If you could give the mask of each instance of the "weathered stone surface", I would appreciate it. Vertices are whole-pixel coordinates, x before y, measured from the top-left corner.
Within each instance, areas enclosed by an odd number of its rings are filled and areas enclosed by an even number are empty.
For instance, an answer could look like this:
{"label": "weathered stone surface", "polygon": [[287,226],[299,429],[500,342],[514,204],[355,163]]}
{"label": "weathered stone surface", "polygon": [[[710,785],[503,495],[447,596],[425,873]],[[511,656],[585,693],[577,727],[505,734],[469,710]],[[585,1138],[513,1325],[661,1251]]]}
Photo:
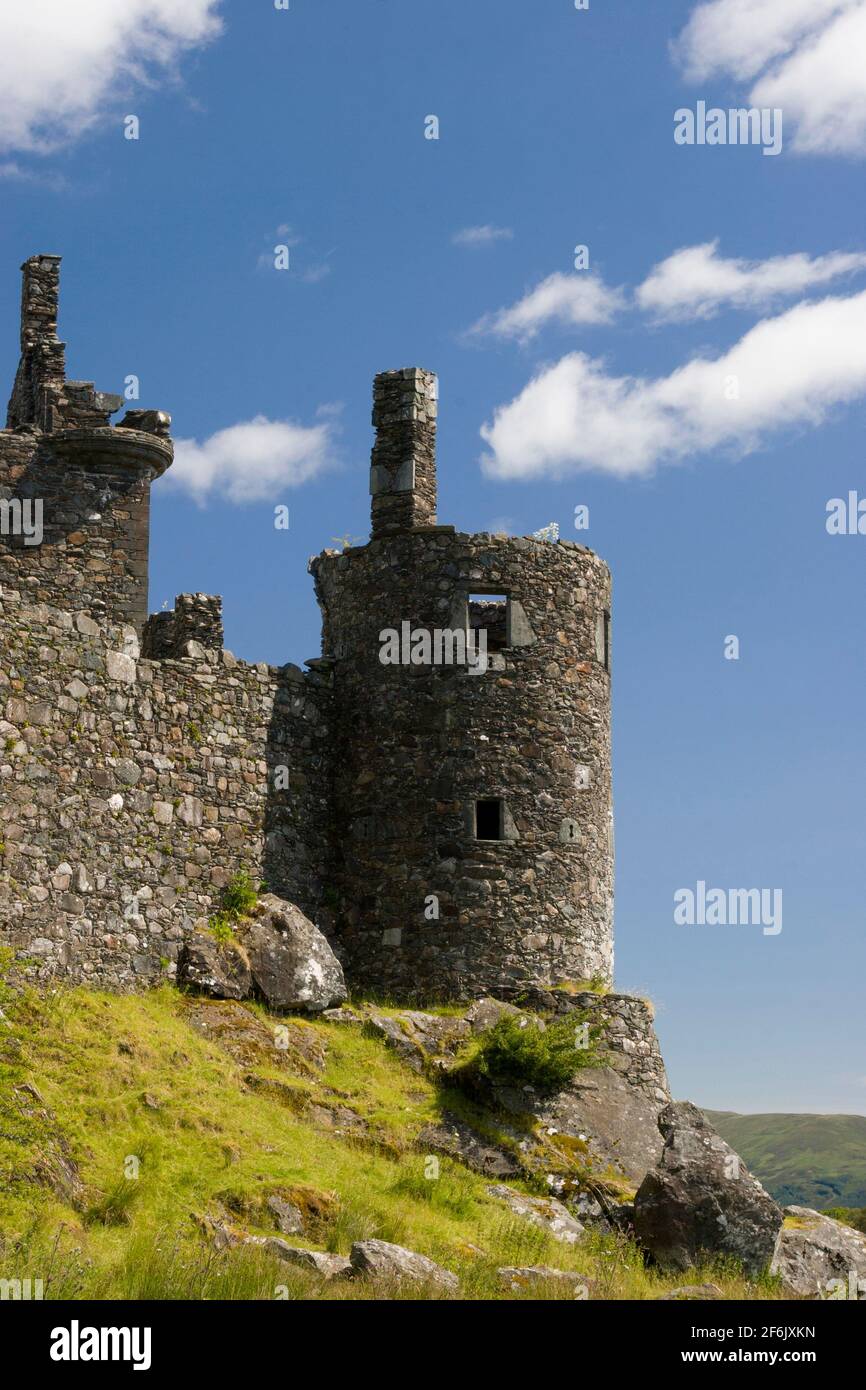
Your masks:
{"label": "weathered stone surface", "polygon": [[470,1006],[465,1015],[465,1019],[474,1034],[482,1033],[490,1029],[504,1016],[519,1016],[521,1011],[518,1007],[492,998],[486,997],[477,1001]]}
{"label": "weathered stone surface", "polygon": [[372,1239],[354,1243],[352,1247],[350,1258],[353,1275],[391,1281],[420,1283],[455,1291],[460,1287],[456,1276],[426,1257],[389,1242]]}
{"label": "weathered stone surface", "polygon": [[[551,1096],[542,1096],[527,1088],[496,1088],[497,1103],[509,1112],[533,1114],[555,1151],[558,1135],[577,1140],[584,1148],[587,1166],[602,1176],[611,1169],[636,1187],[661,1158],[663,1142],[658,1126],[658,1116],[671,1097],[649,1005],[640,998],[615,994],[538,992],[533,999],[533,1005],[566,1017],[573,1012],[588,1015],[591,1028],[599,1030],[598,1057],[602,1065],[580,1070],[569,1084]],[[467,1017],[494,1019],[493,1001],[483,1001],[469,1010]],[[549,1160],[555,1173],[555,1158]]]}
{"label": "weathered stone surface", "polygon": [[522,1170],[522,1165],[514,1154],[493,1144],[455,1116],[446,1112],[439,1123],[425,1126],[418,1135],[417,1145],[422,1151],[447,1155],[461,1162],[471,1169],[488,1177],[505,1178],[518,1176]]}
{"label": "weathered stone surface", "polygon": [[299,1208],[279,1196],[272,1195],[267,1198],[266,1206],[273,1216],[277,1227],[283,1235],[290,1235],[303,1234],[304,1227],[303,1216]]}
{"label": "weathered stone surface", "polygon": [[524,1267],[500,1267],[497,1271],[498,1278],[506,1288],[515,1291],[547,1284],[562,1284],[568,1286],[576,1299],[589,1299],[592,1282],[588,1277],[578,1272],[561,1270],[548,1266],[526,1266]]}
{"label": "weathered stone surface", "polygon": [[737,1259],[752,1276],[765,1270],[772,1259],[782,1221],[781,1210],[697,1108],[688,1102],[668,1104],[658,1119],[665,1146],[658,1166],[644,1178],[635,1200],[635,1230],[643,1246],[663,1268],[685,1270],[706,1257],[725,1255]]}
{"label": "weathered stone surface", "polygon": [[328,1280],[338,1277],[352,1276],[353,1266],[347,1258],[329,1252],[305,1249],[294,1247],[282,1240],[272,1237],[265,1242],[265,1249],[285,1262],[313,1272]]}
{"label": "weathered stone surface", "polygon": [[177,981],[179,987],[219,999],[242,1000],[249,997],[252,986],[252,977],[248,963],[240,953],[229,945],[220,945],[214,938],[197,932],[184,943],[178,960]]}
{"label": "weathered stone surface", "polygon": [[569,1212],[565,1206],[556,1199],[531,1197],[503,1185],[489,1186],[487,1192],[504,1203],[514,1214],[547,1231],[556,1239],[567,1244],[576,1244],[584,1234],[584,1228]]}
{"label": "weathered stone surface", "polygon": [[417,1071],[423,1071],[428,1062],[454,1054],[470,1032],[469,1024],[460,1017],[443,1017],[422,1012],[408,1010],[396,1015],[385,1014],[369,1008],[364,1015],[369,1028],[381,1036],[388,1046],[395,1050],[407,1064]]}
{"label": "weathered stone surface", "polygon": [[708,1301],[722,1299],[723,1295],[721,1290],[717,1285],[710,1283],[699,1285],[691,1285],[681,1286],[659,1296],[657,1301]]}
{"label": "weathered stone surface", "polygon": [[[310,1029],[288,1022],[268,1024],[241,1003],[233,1001],[219,1001],[189,995],[186,1016],[191,1027],[204,1037],[214,1042],[244,1067],[263,1065],[270,1070],[275,1066],[301,1076],[315,1075],[323,1069],[326,1052],[321,1039]],[[273,1077],[259,1077],[251,1072],[244,1077],[246,1084],[255,1089],[267,1089],[281,1085]],[[297,1095],[302,1103],[305,1094],[292,1086],[290,1100]]]}
{"label": "weathered stone surface", "polygon": [[798,1206],[785,1207],[786,1222],[779,1235],[770,1270],[781,1278],[788,1289],[799,1295],[826,1298],[866,1298],[866,1235],[814,1210]]}
{"label": "weathered stone surface", "polygon": [[347,998],[347,992],[342,967],[322,934],[297,907],[271,894],[265,894],[259,901],[256,920],[244,927],[242,939],[254,985],[270,1008],[277,1011],[299,1009],[314,1013],[339,1005]]}

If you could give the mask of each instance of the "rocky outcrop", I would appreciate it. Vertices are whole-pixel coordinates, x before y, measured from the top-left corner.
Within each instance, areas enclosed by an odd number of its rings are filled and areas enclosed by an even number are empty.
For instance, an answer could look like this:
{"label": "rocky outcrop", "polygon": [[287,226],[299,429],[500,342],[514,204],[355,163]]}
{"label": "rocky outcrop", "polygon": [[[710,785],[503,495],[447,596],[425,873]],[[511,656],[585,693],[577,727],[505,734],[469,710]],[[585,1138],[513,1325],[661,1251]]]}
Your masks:
{"label": "rocky outcrop", "polygon": [[749,1275],[758,1275],[770,1265],[782,1221],[782,1211],[695,1106],[687,1102],[669,1104],[658,1119],[665,1146],[658,1166],[643,1180],[635,1200],[635,1231],[645,1250],[664,1269],[685,1270],[705,1258],[722,1255],[735,1258]]}
{"label": "rocky outcrop", "polygon": [[[585,1167],[599,1177],[615,1174],[636,1187],[661,1158],[663,1142],[658,1125],[659,1112],[671,1101],[667,1079],[653,1025],[651,1008],[645,1000],[628,995],[536,991],[531,1003],[562,1018],[574,1012],[588,1016],[590,1027],[599,1029],[598,1066],[581,1069],[569,1084],[551,1096],[542,1096],[527,1088],[497,1088],[496,1100],[502,1108],[513,1113],[531,1113],[556,1146],[556,1135],[578,1142],[585,1156]],[[490,1027],[497,1016],[489,1001],[481,1001],[488,1007],[473,1006],[473,1029],[482,1021]]]}
{"label": "rocky outcrop", "polygon": [[353,1272],[351,1262],[343,1256],[323,1251],[310,1250],[292,1246],[287,1242],[278,1238],[268,1238],[263,1243],[263,1247],[266,1251],[282,1261],[317,1274],[328,1280],[333,1278],[350,1276]]}
{"label": "rocky outcrop", "polygon": [[178,964],[178,984],[183,988],[218,999],[241,1000],[258,996],[275,1012],[300,1011],[317,1014],[340,1004],[348,997],[342,968],[323,934],[296,906],[268,893],[259,899],[254,918],[238,923],[235,941],[220,943],[205,932],[196,932],[183,946]]}
{"label": "rocky outcrop", "polygon": [[711,1301],[723,1298],[721,1289],[716,1284],[706,1283],[708,1284],[680,1286],[660,1296],[657,1301]]}
{"label": "rocky outcrop", "polygon": [[240,937],[248,959],[254,989],[274,1011],[301,1010],[316,1014],[340,1004],[348,997],[342,968],[323,934],[297,907],[270,893],[259,899],[255,920],[242,930]]}
{"label": "rocky outcrop", "polygon": [[511,1178],[519,1176],[523,1170],[523,1166],[514,1154],[484,1138],[458,1117],[446,1112],[439,1123],[427,1125],[418,1135],[417,1146],[424,1151],[445,1155],[486,1176],[497,1178]]}
{"label": "rocky outcrop", "polygon": [[785,1223],[779,1235],[771,1269],[794,1294],[828,1299],[860,1299],[866,1296],[866,1235],[814,1210],[797,1206],[785,1208]]}
{"label": "rocky outcrop", "polygon": [[456,1276],[426,1257],[389,1242],[373,1239],[357,1242],[352,1246],[350,1259],[353,1276],[366,1276],[374,1279],[399,1282],[407,1281],[453,1291],[459,1289],[459,1282]]}
{"label": "rocky outcrop", "polygon": [[177,982],[180,988],[213,998],[240,1001],[249,997],[252,989],[252,977],[247,961],[233,946],[219,944],[213,937],[202,932],[196,932],[182,946],[177,968]]}
{"label": "rocky outcrop", "polygon": [[503,1185],[487,1187],[488,1193],[504,1203],[513,1214],[544,1230],[562,1243],[576,1244],[584,1234],[584,1228],[556,1198],[534,1198]]}
{"label": "rocky outcrop", "polygon": [[592,1281],[582,1274],[574,1271],[565,1271],[548,1266],[527,1266],[525,1267],[500,1267],[497,1271],[497,1276],[504,1287],[513,1292],[529,1289],[538,1290],[538,1286],[566,1286],[570,1292],[570,1296],[576,1299],[589,1299]]}

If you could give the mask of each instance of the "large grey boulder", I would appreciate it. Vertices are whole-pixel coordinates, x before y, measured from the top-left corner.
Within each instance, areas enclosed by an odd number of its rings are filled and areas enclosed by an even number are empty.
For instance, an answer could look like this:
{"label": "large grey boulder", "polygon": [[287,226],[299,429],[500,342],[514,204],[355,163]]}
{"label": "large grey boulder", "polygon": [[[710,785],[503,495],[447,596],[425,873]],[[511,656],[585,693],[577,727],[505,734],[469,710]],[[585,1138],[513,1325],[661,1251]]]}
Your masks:
{"label": "large grey boulder", "polygon": [[808,1208],[792,1206],[785,1209],[786,1223],[780,1232],[770,1272],[778,1275],[793,1293],[825,1299],[866,1299],[866,1235],[831,1218]]}
{"label": "large grey boulder", "polygon": [[376,1279],[400,1282],[405,1281],[425,1284],[456,1291],[460,1286],[456,1276],[426,1257],[394,1244],[376,1239],[355,1242],[350,1253],[350,1262],[355,1276],[364,1275]]}
{"label": "large grey boulder", "polygon": [[754,1276],[766,1269],[772,1259],[783,1218],[782,1211],[696,1107],[686,1102],[668,1104],[658,1119],[665,1145],[658,1166],[644,1178],[635,1200],[635,1232],[644,1248],[662,1268],[681,1271],[715,1255],[738,1259],[746,1272]]}
{"label": "large grey boulder", "polygon": [[183,945],[179,956],[177,970],[177,983],[182,988],[214,998],[240,1001],[249,997],[252,985],[251,973],[244,956],[229,944],[222,945],[205,933],[196,931]]}
{"label": "large grey boulder", "polygon": [[323,934],[296,906],[272,894],[265,894],[259,900],[254,919],[240,930],[240,938],[248,959],[254,988],[274,1011],[298,1010],[318,1013],[342,1003],[348,997],[342,967]]}

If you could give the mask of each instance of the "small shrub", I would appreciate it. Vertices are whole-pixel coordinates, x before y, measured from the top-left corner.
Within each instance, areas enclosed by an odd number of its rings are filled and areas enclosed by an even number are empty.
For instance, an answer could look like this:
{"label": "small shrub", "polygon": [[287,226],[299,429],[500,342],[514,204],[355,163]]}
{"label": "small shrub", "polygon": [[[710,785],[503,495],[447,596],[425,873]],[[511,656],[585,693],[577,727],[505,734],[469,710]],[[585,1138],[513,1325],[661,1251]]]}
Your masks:
{"label": "small shrub", "polygon": [[232,921],[225,912],[218,912],[210,917],[208,925],[209,932],[219,944],[229,944],[234,942],[234,931]]}
{"label": "small shrub", "polygon": [[241,870],[233,876],[224,891],[222,899],[222,907],[227,916],[236,919],[250,914],[256,906],[258,899],[257,888],[247,871]]}
{"label": "small shrub", "polygon": [[580,1069],[598,1065],[593,1031],[589,1032],[589,1047],[580,1046],[583,1026],[587,1021],[583,1015],[577,1013],[542,1027],[537,1020],[527,1016],[505,1015],[482,1036],[462,1063],[450,1073],[452,1079],[469,1092],[487,1091],[494,1086],[531,1086],[540,1091],[553,1091],[566,1085]]}

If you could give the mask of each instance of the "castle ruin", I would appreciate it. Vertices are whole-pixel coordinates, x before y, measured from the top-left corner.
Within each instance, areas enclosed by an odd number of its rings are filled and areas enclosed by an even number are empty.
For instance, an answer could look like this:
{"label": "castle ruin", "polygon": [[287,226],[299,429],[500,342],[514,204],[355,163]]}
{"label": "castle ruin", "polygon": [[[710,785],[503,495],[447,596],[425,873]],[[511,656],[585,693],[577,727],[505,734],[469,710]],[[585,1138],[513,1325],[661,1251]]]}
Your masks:
{"label": "castle ruin", "polygon": [[[0,941],[38,964],[38,973],[119,989],[144,986],[172,974],[185,936],[205,926],[231,876],[244,868],[318,923],[342,959],[350,986],[405,998],[516,994],[525,986],[612,977],[613,849],[610,754],[610,575],[598,556],[574,542],[457,532],[436,517],[436,378],[417,368],[381,373],[374,385],[371,540],[309,561],[323,620],[322,656],[299,667],[244,663],[224,649],[220,599],[200,594],[179,595],[173,611],[147,615],[150,487],[173,462],[167,414],[135,409],[111,426],[123,399],[65,379],[64,345],[57,338],[59,257],[41,255],[23,265],[21,359],[0,444],[0,898]],[[382,661],[384,631],[487,635],[484,669],[451,661]],[[38,501],[44,517],[40,544],[10,523]]]}

